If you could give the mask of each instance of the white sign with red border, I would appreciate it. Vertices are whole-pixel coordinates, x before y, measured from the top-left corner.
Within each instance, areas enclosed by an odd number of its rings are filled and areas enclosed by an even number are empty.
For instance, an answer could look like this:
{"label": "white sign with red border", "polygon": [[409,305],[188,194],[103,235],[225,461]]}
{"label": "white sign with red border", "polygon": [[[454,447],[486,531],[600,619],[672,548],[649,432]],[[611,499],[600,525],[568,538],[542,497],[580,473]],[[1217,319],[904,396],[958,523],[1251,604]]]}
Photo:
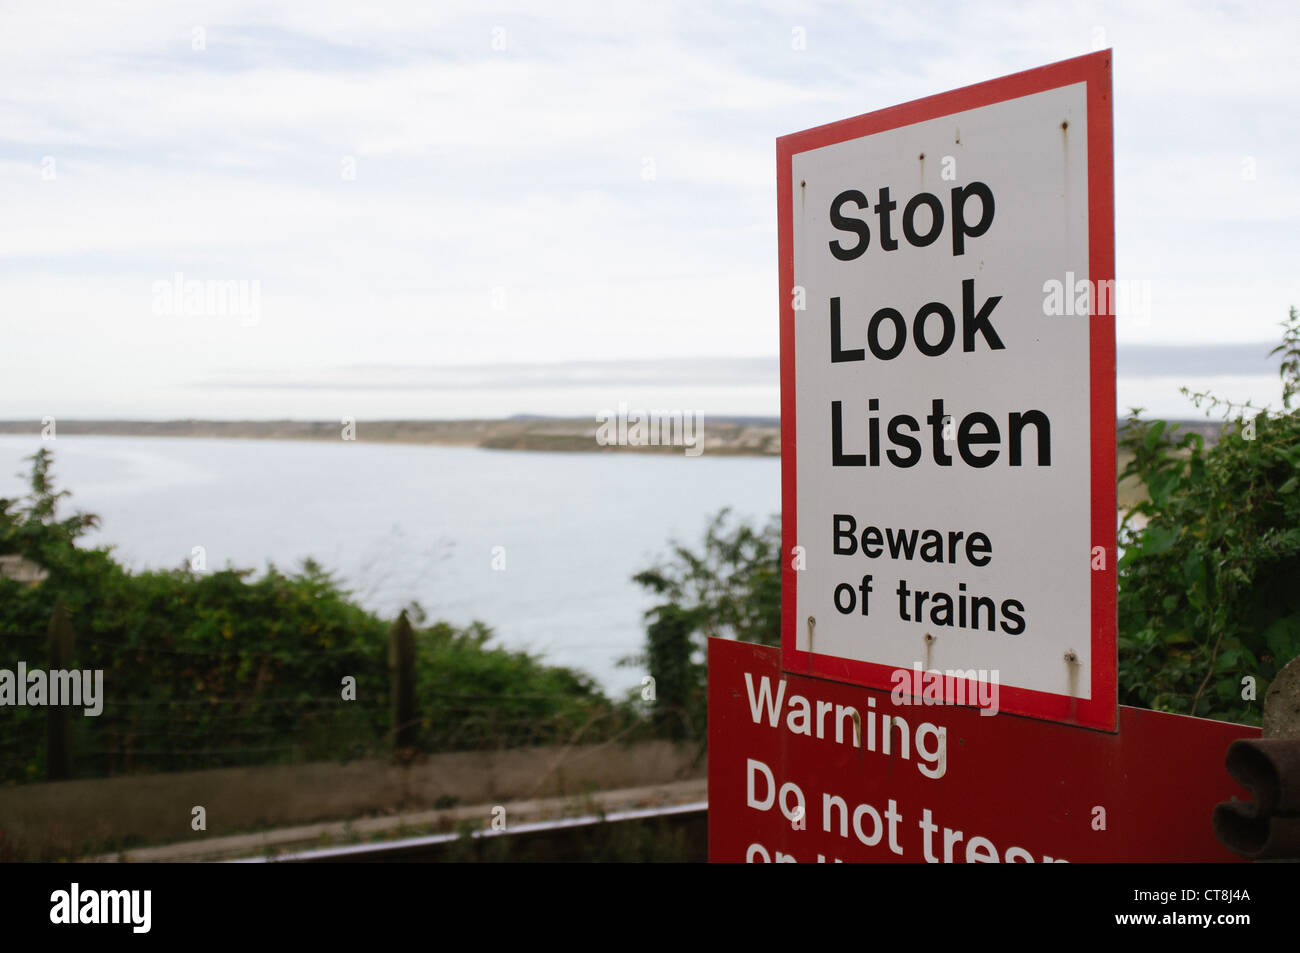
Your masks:
{"label": "white sign with red border", "polygon": [[1111,731],[1116,728],[1114,280],[1110,51],[1105,51],[780,138],[777,145],[780,245],[784,564],[782,666],[789,671],[894,691],[915,703],[959,703]]}

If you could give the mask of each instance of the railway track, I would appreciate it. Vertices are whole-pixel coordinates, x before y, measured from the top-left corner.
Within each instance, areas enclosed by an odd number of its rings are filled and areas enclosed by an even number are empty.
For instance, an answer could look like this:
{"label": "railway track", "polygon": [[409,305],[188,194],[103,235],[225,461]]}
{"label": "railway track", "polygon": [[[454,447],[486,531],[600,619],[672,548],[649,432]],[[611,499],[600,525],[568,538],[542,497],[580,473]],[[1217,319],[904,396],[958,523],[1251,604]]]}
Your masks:
{"label": "railway track", "polygon": [[235,861],[239,863],[377,863],[650,861],[704,862],[707,858],[707,804],[706,800],[672,806],[621,810],[607,813],[523,823],[500,830],[478,829],[381,842],[324,848]]}

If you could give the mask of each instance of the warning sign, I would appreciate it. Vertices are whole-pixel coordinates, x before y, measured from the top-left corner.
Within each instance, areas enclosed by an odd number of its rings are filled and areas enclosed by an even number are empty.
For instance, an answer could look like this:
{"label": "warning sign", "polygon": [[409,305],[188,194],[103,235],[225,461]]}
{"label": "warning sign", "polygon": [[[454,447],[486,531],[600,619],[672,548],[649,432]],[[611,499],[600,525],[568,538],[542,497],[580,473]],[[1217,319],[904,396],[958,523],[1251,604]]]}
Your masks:
{"label": "warning sign", "polygon": [[1220,767],[1233,739],[1258,737],[1260,729],[1127,707],[1119,708],[1121,729],[1116,735],[1020,717],[983,717],[973,708],[916,704],[884,692],[781,672],[777,649],[712,638],[709,645],[709,858],[715,862],[939,862],[1228,861],[1236,858],[1216,841],[1210,820],[1215,804],[1247,795]]}
{"label": "warning sign", "polygon": [[783,663],[785,670],[919,696],[928,690],[946,701],[1114,731],[1116,726],[1114,289],[1110,53],[1103,52],[784,137],[778,141],[782,356],[784,574]]}

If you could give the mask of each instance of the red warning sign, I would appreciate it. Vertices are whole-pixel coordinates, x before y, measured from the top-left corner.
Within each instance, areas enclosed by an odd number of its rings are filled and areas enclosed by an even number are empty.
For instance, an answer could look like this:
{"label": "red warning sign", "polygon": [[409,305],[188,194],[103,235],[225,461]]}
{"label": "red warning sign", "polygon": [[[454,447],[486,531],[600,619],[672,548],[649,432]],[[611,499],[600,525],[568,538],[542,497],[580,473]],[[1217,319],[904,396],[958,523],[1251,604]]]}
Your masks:
{"label": "red warning sign", "polygon": [[1246,795],[1224,772],[1224,753],[1234,739],[1259,737],[1256,728],[1121,706],[1118,734],[1094,732],[1030,718],[941,703],[927,704],[902,688],[892,693],[781,672],[779,649],[713,638],[709,647],[709,856],[715,862],[982,862],[1229,861],[1237,859],[1215,839],[1210,821],[1215,804]]}

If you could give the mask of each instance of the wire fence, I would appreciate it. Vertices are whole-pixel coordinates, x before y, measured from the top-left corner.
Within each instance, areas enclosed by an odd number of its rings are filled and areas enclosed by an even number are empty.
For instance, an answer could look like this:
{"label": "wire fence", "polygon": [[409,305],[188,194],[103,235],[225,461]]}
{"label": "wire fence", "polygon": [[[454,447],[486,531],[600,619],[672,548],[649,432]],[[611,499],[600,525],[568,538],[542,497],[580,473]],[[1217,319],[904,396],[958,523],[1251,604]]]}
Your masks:
{"label": "wire fence", "polygon": [[[79,671],[103,667],[101,713],[83,718],[85,706],[67,708],[74,777],[103,777],[141,772],[180,771],[311,761],[341,761],[392,756],[397,732],[391,708],[387,645],[310,652],[309,659],[290,649],[211,651],[96,637],[80,638],[73,661]],[[559,693],[449,690],[436,687],[440,678],[426,661],[418,659],[414,749],[403,753],[496,749],[602,740],[639,734],[646,725],[638,714],[597,694],[587,697]],[[0,782],[45,781],[51,718],[47,707],[32,705],[0,708]],[[43,669],[48,653],[46,633],[0,633],[0,668],[16,673],[19,661],[25,661],[28,671]],[[313,672],[307,679],[293,677],[293,666],[309,661]],[[197,667],[183,665],[185,658],[203,663]],[[197,687],[210,682],[218,691]]]}

